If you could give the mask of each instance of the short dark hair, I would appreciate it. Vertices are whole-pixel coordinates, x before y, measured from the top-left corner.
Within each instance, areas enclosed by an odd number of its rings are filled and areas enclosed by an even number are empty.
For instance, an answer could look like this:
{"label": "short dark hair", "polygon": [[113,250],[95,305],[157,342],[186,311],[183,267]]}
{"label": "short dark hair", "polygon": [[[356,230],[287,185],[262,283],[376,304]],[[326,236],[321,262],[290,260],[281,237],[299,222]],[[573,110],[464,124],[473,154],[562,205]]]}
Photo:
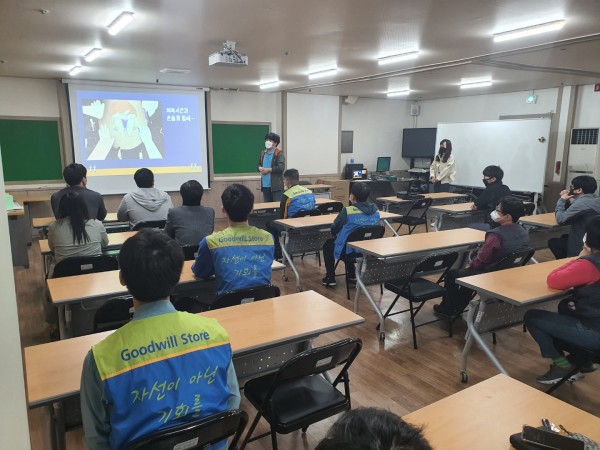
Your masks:
{"label": "short dark hair", "polygon": [[141,168],[136,171],[134,175],[134,179],[136,184],[139,188],[149,188],[153,187],[154,181],[154,174],[150,169],[146,168]]}
{"label": "short dark hair", "polygon": [[353,184],[351,190],[351,194],[356,198],[357,202],[363,202],[367,201],[371,192],[370,188],[366,182],[357,182]]}
{"label": "short dark hair", "polygon": [[600,250],[600,216],[595,216],[590,219],[587,223],[585,228],[586,234],[586,245],[591,248],[598,250]]}
{"label": "short dark hair", "polygon": [[226,188],[221,196],[222,204],[230,220],[234,222],[245,222],[253,208],[254,202],[254,195],[246,186],[239,184],[231,184]]}
{"label": "short dark hair", "polygon": [[345,412],[332,426],[325,437],[314,450],[431,450],[431,446],[424,437],[421,429],[409,424],[396,415],[386,410],[375,408],[357,408]]}
{"label": "short dark hair", "polygon": [[597,184],[596,180],[592,177],[587,175],[580,176],[574,177],[571,183],[574,189],[582,189],[584,194],[593,194],[597,189]]}
{"label": "short dark hair", "polygon": [[299,171],[296,169],[290,168],[292,169],[288,169],[283,173],[283,177],[290,180],[295,182],[299,182],[300,174],[299,176]]}
{"label": "short dark hair", "polygon": [[506,196],[501,198],[498,206],[503,214],[509,214],[512,218],[513,223],[517,223],[518,221],[525,213],[524,205],[522,201],[512,196]]}
{"label": "short dark hair", "polygon": [[198,181],[194,180],[189,180],[181,185],[180,189],[180,193],[182,198],[182,202],[184,206],[198,206],[200,205],[204,190],[202,185]]}
{"label": "short dark hair", "polygon": [[135,299],[144,302],[151,302],[168,298],[179,281],[183,265],[184,257],[180,245],[174,240],[159,230],[147,228],[141,230],[124,242],[119,254],[119,265],[122,277],[129,291]]}
{"label": "short dark hair", "polygon": [[280,142],[280,137],[278,134],[271,132],[269,132],[269,133],[265,135],[265,140],[269,140],[273,141],[277,146]]}
{"label": "short dark hair", "polygon": [[488,177],[492,177],[496,178],[497,182],[502,180],[504,175],[504,171],[499,166],[493,165],[491,165],[486,167],[483,171],[483,175]]}
{"label": "short dark hair", "polygon": [[73,163],[66,166],[63,170],[63,177],[66,183],[70,186],[75,186],[80,184],[82,180],[87,174],[87,169],[81,164],[77,163]]}

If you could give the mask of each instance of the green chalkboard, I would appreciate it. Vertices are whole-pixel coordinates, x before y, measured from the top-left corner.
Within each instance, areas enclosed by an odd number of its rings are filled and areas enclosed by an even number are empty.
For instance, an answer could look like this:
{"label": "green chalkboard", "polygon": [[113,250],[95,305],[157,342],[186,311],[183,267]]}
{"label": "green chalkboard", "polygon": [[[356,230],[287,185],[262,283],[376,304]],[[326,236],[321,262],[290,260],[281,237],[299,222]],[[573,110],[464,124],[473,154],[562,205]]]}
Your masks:
{"label": "green chalkboard", "polygon": [[269,133],[270,129],[269,124],[225,123],[212,122],[212,129],[213,161],[213,170],[215,174],[257,174],[257,165],[259,158],[260,152],[264,147],[265,135]]}
{"label": "green chalkboard", "polygon": [[62,180],[62,168],[58,120],[38,120],[0,119],[0,148],[5,182],[28,182]]}

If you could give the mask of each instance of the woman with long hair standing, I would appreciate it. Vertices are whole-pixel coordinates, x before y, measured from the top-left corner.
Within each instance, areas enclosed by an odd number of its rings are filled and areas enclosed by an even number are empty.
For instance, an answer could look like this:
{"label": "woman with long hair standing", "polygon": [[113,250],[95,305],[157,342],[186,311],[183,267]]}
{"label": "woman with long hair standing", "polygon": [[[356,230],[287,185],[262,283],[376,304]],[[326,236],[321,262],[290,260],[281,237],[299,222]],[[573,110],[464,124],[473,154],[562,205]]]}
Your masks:
{"label": "woman with long hair standing", "polygon": [[430,181],[433,185],[434,192],[449,192],[450,183],[452,183],[455,179],[456,173],[454,156],[452,156],[452,145],[451,141],[447,139],[443,139],[440,143],[438,154],[432,163],[430,169]]}

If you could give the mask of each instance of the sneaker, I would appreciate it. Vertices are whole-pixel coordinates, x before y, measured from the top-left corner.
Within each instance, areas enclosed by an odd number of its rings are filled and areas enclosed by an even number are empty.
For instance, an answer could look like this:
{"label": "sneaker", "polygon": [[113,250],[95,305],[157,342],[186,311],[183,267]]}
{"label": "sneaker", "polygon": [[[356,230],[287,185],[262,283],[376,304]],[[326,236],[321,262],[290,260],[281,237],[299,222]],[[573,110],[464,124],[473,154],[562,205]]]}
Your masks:
{"label": "sneaker", "polygon": [[[585,362],[579,370],[583,373],[590,373],[594,372],[597,368],[595,364],[590,361]],[[582,363],[582,359],[576,355],[572,354],[568,354],[566,358],[571,364],[576,365],[577,365]]]}
{"label": "sneaker", "polygon": [[[573,366],[566,368],[559,367],[553,364],[552,364],[548,372],[543,375],[536,378],[537,381],[542,384],[556,384],[573,369]],[[583,378],[583,374],[579,371],[569,377],[568,381],[573,382]]]}
{"label": "sneaker", "polygon": [[434,304],[433,309],[433,311],[436,316],[445,318],[452,317],[456,315],[458,315],[458,313],[450,311],[448,311],[440,304]]}
{"label": "sneaker", "polygon": [[322,284],[328,287],[334,287],[336,286],[336,282],[335,277],[325,276],[322,280]]}

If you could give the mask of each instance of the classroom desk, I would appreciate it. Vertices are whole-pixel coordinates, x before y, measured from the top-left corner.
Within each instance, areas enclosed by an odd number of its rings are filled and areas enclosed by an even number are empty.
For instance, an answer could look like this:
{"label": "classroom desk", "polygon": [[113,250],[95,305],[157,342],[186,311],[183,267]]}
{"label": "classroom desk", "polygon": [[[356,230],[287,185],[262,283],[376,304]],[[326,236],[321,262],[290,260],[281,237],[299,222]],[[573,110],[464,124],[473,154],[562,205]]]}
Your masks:
{"label": "classroom desk", "polygon": [[461,379],[465,384],[468,380],[467,367],[467,358],[474,340],[476,341],[501,373],[508,373],[482,338],[480,334],[516,325],[522,323],[524,313],[533,307],[540,308],[539,303],[562,298],[568,295],[569,291],[556,290],[547,286],[546,280],[549,273],[574,258],[557,260],[460,278],[455,282],[476,291],[479,297],[471,300],[467,315],[468,337],[463,350],[461,361]]}
{"label": "classroom desk", "polygon": [[304,187],[314,192],[315,196],[319,196],[323,198],[331,199],[331,194],[330,190],[333,186],[332,185],[324,184],[310,184],[308,185],[301,185]]}
{"label": "classroom desk", "polygon": [[27,238],[27,245],[31,245],[32,241],[32,235],[31,231],[32,227],[32,221],[31,217],[29,204],[34,203],[43,203],[50,202],[51,194],[41,194],[35,193],[34,195],[16,196],[14,197],[14,201],[18,202],[18,203],[23,205],[25,211],[26,221],[28,225]]}
{"label": "classroom desk", "polygon": [[[69,305],[77,302],[88,303],[93,300],[104,301],[116,297],[128,294],[127,288],[121,285],[119,278],[119,270],[102,272],[58,278],[50,278],[46,281],[51,302],[59,309],[59,327],[61,339],[68,337],[70,329],[69,322],[70,322]],[[196,278],[191,270],[194,260],[184,261],[179,283],[175,290],[180,290],[192,283],[206,283]],[[285,270],[285,265],[277,261],[273,261],[272,270]],[[210,290],[207,284],[207,292]]]}
{"label": "classroom desk", "polygon": [[[433,204],[441,205],[443,204],[452,203],[458,200],[465,199],[469,195],[456,193],[441,192],[439,193],[430,193],[422,194],[424,198],[430,198],[433,200]],[[381,197],[377,198],[377,200],[384,203],[383,209],[388,212],[390,204],[400,204],[413,202],[415,200],[408,200],[402,199],[396,196],[389,196],[387,197]]]}
{"label": "classroom desk", "polygon": [[[268,210],[279,210],[280,206],[280,202],[258,202],[260,203],[255,203],[253,209],[252,213]],[[333,202],[332,200],[324,198],[316,198],[315,200],[317,205],[324,204]]]}
{"label": "classroom desk", "polygon": [[556,221],[555,212],[547,213],[521,217],[519,221],[528,231],[529,235],[530,245],[533,249],[538,250],[548,248],[547,243],[549,239],[559,237],[563,234],[568,234],[570,229],[570,225],[559,225]]}
{"label": "classroom desk", "polygon": [[470,209],[473,205],[472,201],[467,203],[460,203],[449,205],[438,205],[432,206],[428,209],[435,214],[434,227],[438,231],[443,230],[461,228],[473,223],[483,223],[485,216],[484,212]]}
{"label": "classroom desk", "polygon": [[[254,204],[254,208],[249,217],[249,224],[258,228],[265,229],[268,222],[278,219],[279,217],[280,202],[262,202]],[[329,203],[333,202],[333,200],[326,198],[321,198],[317,197],[315,200],[317,205]]]}
{"label": "classroom desk", "polygon": [[[354,303],[354,311],[358,313],[360,292],[363,292],[379,319],[379,341],[385,341],[385,321],[381,311],[367,288],[368,285],[378,284],[405,276],[409,276],[413,269],[419,261],[433,252],[448,251],[454,251],[465,254],[479,246],[485,239],[485,232],[467,228],[442,231],[435,233],[424,233],[348,243],[348,247],[355,249],[364,256],[357,261],[357,291]],[[459,265],[465,264],[459,261]]]}
{"label": "classroom desk", "polygon": [[13,267],[21,266],[25,268],[29,267],[28,253],[27,242],[28,244],[27,219],[25,209],[16,209],[7,211],[11,250]]}
{"label": "classroom desk", "polygon": [[412,424],[424,427],[424,435],[433,449],[456,450],[472,449],[503,450],[512,449],[509,443],[510,435],[520,432],[524,424],[537,427],[541,425],[541,419],[546,418],[557,426],[561,424],[569,431],[578,432],[595,440],[600,440],[600,419],[575,407],[505,375],[500,374],[404,416],[403,419]]}
{"label": "classroom desk", "polygon": [[[333,214],[328,215],[312,216],[288,219],[279,219],[274,222],[281,225],[285,228],[280,234],[280,243],[284,259],[293,270],[296,280],[296,284],[298,291],[302,291],[301,279],[292,259],[292,255],[300,255],[313,252],[321,251],[325,241],[333,237],[331,234],[331,226],[337,216]],[[387,220],[401,217],[400,215],[387,212],[380,212],[380,219],[396,234],[394,230]]]}
{"label": "classroom desk", "polygon": [[[39,230],[44,238],[47,238],[47,229],[50,224],[56,220],[56,218],[52,216],[53,217],[41,217],[32,219],[32,224],[33,228]],[[117,215],[116,213],[108,213],[102,223],[113,223],[118,222]]]}
{"label": "classroom desk", "polygon": [[[239,380],[245,380],[264,372],[273,370],[298,352],[310,348],[312,339],[321,334],[356,325],[365,322],[363,318],[312,290],[271,299],[205,312],[201,315],[217,319],[230,335],[234,363]],[[64,442],[64,426],[61,421],[62,411],[58,402],[79,393],[81,372],[84,358],[91,347],[112,332],[110,331],[24,348],[24,360],[28,407],[49,406],[52,412],[52,405],[56,403],[57,429],[53,436],[58,435],[60,443]],[[60,447],[53,438],[54,448]]]}

